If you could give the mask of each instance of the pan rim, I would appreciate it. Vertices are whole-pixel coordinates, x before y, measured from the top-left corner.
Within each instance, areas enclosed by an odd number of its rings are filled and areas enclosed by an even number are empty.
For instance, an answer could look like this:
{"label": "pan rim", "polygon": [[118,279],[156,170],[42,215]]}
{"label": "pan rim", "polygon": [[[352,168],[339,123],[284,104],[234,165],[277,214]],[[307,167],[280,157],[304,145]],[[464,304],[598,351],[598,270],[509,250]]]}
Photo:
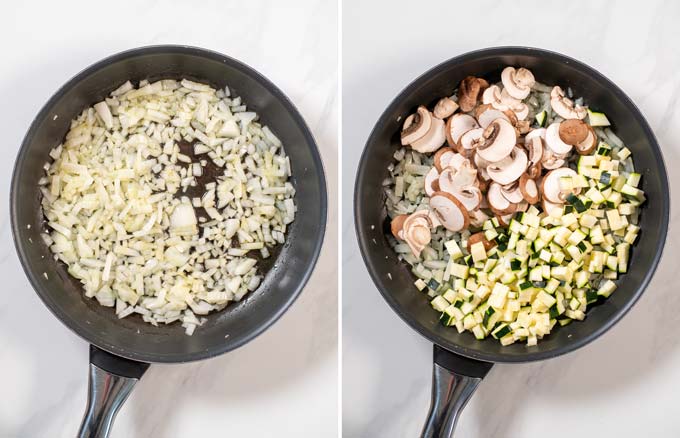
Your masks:
{"label": "pan rim", "polygon": [[[307,124],[298,109],[280,88],[262,74],[247,64],[230,56],[211,50],[189,45],[148,45],[125,50],[106,57],[86,67],[72,77],[59,88],[41,108],[32,121],[22,141],[15,159],[10,188],[9,205],[12,236],[21,266],[33,289],[43,303],[60,322],[85,341],[108,352],[127,359],[150,363],[185,363],[211,358],[236,349],[251,341],[273,325],[295,302],[308,282],[318,261],[325,237],[328,211],[328,197],[324,165],[320,155],[318,146]],[[319,173],[317,182],[320,195],[320,218],[317,235],[311,253],[311,262],[305,269],[293,292],[283,304],[257,327],[237,342],[226,342],[219,347],[187,353],[154,354],[140,351],[130,351],[108,342],[106,338],[92,331],[83,334],[77,323],[65,313],[61,311],[42,286],[37,274],[28,268],[29,258],[19,237],[20,224],[17,223],[17,206],[18,202],[16,189],[27,154],[27,146],[37,130],[40,123],[48,116],[49,110],[66,92],[85,78],[110,64],[131,58],[155,54],[172,54],[196,56],[231,65],[259,83],[271,93],[283,106],[299,127],[308,145],[315,165]]]}
{"label": "pan rim", "polygon": [[[598,71],[583,62],[557,52],[529,46],[496,46],[467,52],[444,61],[427,70],[409,83],[392,100],[374,125],[363,149],[357,170],[353,195],[355,231],[360,252],[365,265],[374,284],[393,311],[412,329],[431,342],[454,353],[473,359],[486,362],[507,363],[521,363],[549,359],[571,352],[588,344],[601,336],[619,322],[637,302],[646,289],[656,270],[664,250],[668,232],[670,205],[670,187],[666,167],[660,145],[646,119],[637,106],[622,89]],[[649,139],[657,166],[656,170],[661,174],[663,192],[660,196],[662,205],[661,234],[649,269],[640,282],[633,296],[607,321],[587,336],[550,350],[531,352],[519,355],[498,354],[462,347],[429,330],[421,324],[409,313],[404,311],[384,285],[383,279],[378,275],[374,263],[368,255],[371,241],[362,231],[359,224],[363,206],[358,200],[366,172],[368,147],[375,142],[380,127],[390,118],[405,95],[413,92],[432,76],[449,67],[483,57],[513,55],[536,56],[548,58],[570,64],[602,83],[631,111],[645,136]]]}

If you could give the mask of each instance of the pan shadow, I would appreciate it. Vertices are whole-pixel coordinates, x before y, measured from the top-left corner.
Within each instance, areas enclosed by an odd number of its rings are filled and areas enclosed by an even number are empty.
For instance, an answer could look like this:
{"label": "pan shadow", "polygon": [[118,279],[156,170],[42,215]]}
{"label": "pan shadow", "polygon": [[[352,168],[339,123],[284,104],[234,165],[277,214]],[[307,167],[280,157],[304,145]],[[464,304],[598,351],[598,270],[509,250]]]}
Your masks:
{"label": "pan shadow", "polygon": [[[256,339],[235,351],[213,359],[195,363],[174,365],[153,365],[140,381],[117,417],[112,436],[141,437],[168,437],[173,427],[173,416],[181,406],[197,401],[227,405],[250,399],[265,398],[296,386],[305,377],[328,363],[337,363],[337,268],[333,230],[337,227],[335,206],[330,206],[325,242],[314,273],[301,295],[281,319]],[[0,303],[0,347],[11,347],[12,357],[7,357],[7,363],[19,370],[10,384],[26,389],[21,399],[3,401],[7,406],[0,405],[0,436],[28,438],[48,436],[71,437],[77,430],[84,411],[87,392],[88,344],[71,333],[44,306],[23,275],[10,276],[4,287],[8,292]],[[17,106],[6,122],[29,125],[42,103],[75,72],[45,84],[42,71],[58,70],[65,60],[55,54],[54,58],[42,58],[13,79],[4,83],[0,93],[7,101],[25,103]],[[7,265],[4,272],[23,272],[15,253],[7,210],[10,179],[1,181],[0,234],[2,245],[0,264]],[[22,96],[22,90],[27,84],[44,88],[44,98],[28,102]],[[85,47],[73,58],[90,60],[89,64],[101,58],[100,50]],[[16,146],[7,155],[14,157],[23,138],[5,138],[7,143]],[[8,159],[1,162],[5,175],[10,175],[14,159]],[[3,418],[4,412],[15,413],[22,418]],[[335,141],[325,131],[323,140],[330,144]],[[336,379],[328,383],[329,391],[336,390]],[[225,409],[224,418],[226,429],[230,419]],[[4,351],[0,350],[0,363],[4,363]],[[333,169],[328,178],[336,176]],[[134,435],[122,433],[134,430]]]}
{"label": "pan shadow", "polygon": [[[680,297],[675,289],[677,281],[677,265],[673,262],[680,258],[680,236],[671,226],[663,257],[652,281],[635,307],[610,331],[588,346],[562,357],[542,362],[518,365],[496,365],[479,387],[460,419],[459,429],[474,432],[476,436],[504,436],[521,428],[515,422],[529,414],[517,414],[529,406],[516,400],[532,399],[535,404],[559,400],[575,404],[598,395],[616,393],[639,385],[647,376],[664,367],[678,352],[677,326],[680,321],[677,311],[680,306]],[[359,358],[361,353],[371,355],[370,362],[377,362],[388,371],[381,375],[370,389],[372,394],[381,395],[370,407],[376,413],[370,421],[346,415],[343,420],[350,437],[412,436],[420,431],[429,402],[431,350],[404,333],[397,341],[392,332],[378,328],[372,335],[363,335],[360,320],[368,317],[376,326],[375,309],[369,313],[361,310],[346,290],[358,287],[351,278],[345,275],[344,339]],[[670,146],[680,137],[680,112],[675,110],[678,92],[666,108],[642,107],[644,113],[662,116],[659,123],[650,122],[663,148],[667,169],[671,170],[680,167],[680,158]],[[419,55],[420,59],[401,66],[400,62],[379,62],[355,75],[347,75],[343,88],[347,94],[363,90],[361,84],[381,84],[381,78],[398,72],[411,71],[413,65],[433,65],[442,60],[440,53],[433,57],[425,48]],[[366,271],[355,243],[352,215],[347,215],[343,230],[345,247],[355,251],[343,259],[345,272]],[[366,131],[357,135],[345,133],[345,140],[354,141],[352,152],[364,143],[372,126],[382,111],[370,107]],[[360,149],[346,155],[344,166],[355,171]],[[400,387],[398,375],[408,375],[407,381],[420,387],[410,391]],[[354,172],[344,187],[344,193],[353,193]],[[680,176],[670,172],[670,187],[680,185]],[[680,194],[671,191],[671,205],[680,202]],[[404,357],[403,351],[410,351],[411,355],[422,354],[425,358]],[[344,375],[352,372],[345,356]],[[401,400],[385,406],[375,407],[386,400]],[[345,410],[353,413],[352,403],[345,401]],[[345,111],[347,119],[360,117],[350,115],[356,108]],[[370,290],[374,291],[369,276],[363,274]],[[489,411],[503,422],[490,421]],[[405,75],[404,85],[417,74]],[[677,212],[671,211],[671,224],[676,220]],[[635,100],[644,103],[644,96],[633,96]],[[345,204],[351,205],[351,195],[345,197]],[[384,100],[378,107],[385,107],[389,100]],[[385,339],[395,339],[391,342],[402,346],[398,348]],[[346,378],[346,387],[355,383]],[[377,305],[389,310],[381,300]],[[680,90],[680,83],[675,83],[674,89]],[[395,95],[401,90],[393,90],[389,95]],[[400,414],[415,418],[405,419]]]}

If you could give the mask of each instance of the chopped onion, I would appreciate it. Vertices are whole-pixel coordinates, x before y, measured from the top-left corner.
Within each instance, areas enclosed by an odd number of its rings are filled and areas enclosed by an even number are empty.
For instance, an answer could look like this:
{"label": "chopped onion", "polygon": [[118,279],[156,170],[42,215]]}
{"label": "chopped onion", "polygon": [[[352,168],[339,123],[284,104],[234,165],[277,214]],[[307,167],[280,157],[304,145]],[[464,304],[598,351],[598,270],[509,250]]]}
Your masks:
{"label": "chopped onion", "polygon": [[[114,307],[118,319],[137,313],[149,324],[181,322],[188,335],[205,321],[196,317],[220,309],[258,287],[263,277],[257,273],[257,259],[248,254],[256,250],[263,259],[270,256],[269,248],[284,242],[287,225],[295,219],[294,186],[289,182],[290,164],[279,140],[268,127],[260,125],[258,114],[248,109],[240,97],[231,96],[231,89],[216,90],[208,85],[185,80],[141,81],[137,88],[129,81],[119,87],[106,99],[85,110],[72,121],[64,142],[50,151],[51,162],[44,165],[45,174],[39,182],[43,211],[48,229],[41,236],[56,258],[67,264],[69,274],[81,281],[86,297],[94,298],[103,306]],[[197,186],[210,162],[220,171],[215,180],[204,184],[204,194],[181,197],[185,189]],[[193,153],[203,158],[197,160],[181,152],[179,145],[181,141],[193,143]],[[202,208],[206,213],[198,217],[197,208]]]}

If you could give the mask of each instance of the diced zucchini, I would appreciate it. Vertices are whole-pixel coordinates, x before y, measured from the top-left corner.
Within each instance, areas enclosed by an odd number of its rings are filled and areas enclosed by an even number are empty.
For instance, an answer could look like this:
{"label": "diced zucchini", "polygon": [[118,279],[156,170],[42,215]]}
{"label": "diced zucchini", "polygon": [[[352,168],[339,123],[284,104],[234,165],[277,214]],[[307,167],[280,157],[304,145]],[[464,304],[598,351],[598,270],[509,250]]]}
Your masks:
{"label": "diced zucchini", "polygon": [[465,265],[456,264],[452,264],[451,267],[451,275],[461,279],[467,279],[469,274],[469,267]]}
{"label": "diced zucchini", "polygon": [[610,296],[614,291],[616,288],[616,284],[611,280],[606,280],[600,287],[597,292],[597,294],[606,298]]}
{"label": "diced zucchini", "polygon": [[592,111],[588,109],[589,124],[592,126],[610,126],[610,123],[606,116],[603,112],[598,112]]}
{"label": "diced zucchini", "polygon": [[455,260],[463,256],[463,253],[458,244],[455,240],[449,240],[444,244],[451,258],[451,259]]}
{"label": "diced zucchini", "polygon": [[547,112],[544,110],[536,114],[535,118],[537,123],[539,127],[545,127],[546,122],[547,118]]}
{"label": "diced zucchini", "polygon": [[637,173],[631,173],[627,180],[626,179],[626,184],[632,187],[633,187],[637,188],[640,182],[641,178],[641,174]]}
{"label": "diced zucchini", "polygon": [[440,312],[443,312],[450,304],[448,301],[441,296],[436,296],[431,302],[432,307],[436,310]]}

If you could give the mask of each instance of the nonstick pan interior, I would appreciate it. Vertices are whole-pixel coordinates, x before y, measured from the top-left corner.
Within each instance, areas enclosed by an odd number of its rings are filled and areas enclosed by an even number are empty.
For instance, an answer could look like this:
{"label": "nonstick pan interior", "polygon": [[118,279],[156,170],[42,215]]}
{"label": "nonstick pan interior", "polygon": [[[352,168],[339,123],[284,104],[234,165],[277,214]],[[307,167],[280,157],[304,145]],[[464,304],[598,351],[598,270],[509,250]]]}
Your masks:
{"label": "nonstick pan interior", "polygon": [[[637,108],[619,88],[593,69],[573,59],[551,52],[529,48],[507,47],[477,51],[454,58],[434,68],[415,80],[394,100],[380,118],[370,136],[361,159],[355,186],[355,223],[360,249],[371,276],[388,303],[409,325],[431,341],[453,352],[475,359],[493,362],[521,362],[548,358],[562,354],[584,345],[602,334],[621,318],[639,298],[652,276],[661,255],[667,233],[669,210],[668,181],[660,149],[650,128]],[[480,76],[492,82],[500,81],[500,71],[508,65],[530,68],[539,82],[573,88],[574,96],[583,96],[591,108],[605,112],[612,123],[614,130],[632,152],[636,168],[642,175],[642,187],[648,198],[642,211],[640,236],[632,251],[628,273],[619,278],[617,291],[602,304],[589,309],[585,320],[562,327],[556,327],[551,334],[531,348],[520,342],[503,348],[495,339],[477,340],[469,333],[460,334],[453,328],[443,326],[439,321],[439,314],[432,309],[427,298],[413,286],[414,278],[406,264],[400,262],[386,240],[389,224],[384,206],[382,182],[388,175],[387,166],[393,159],[392,155],[399,146],[399,132],[404,118],[422,104],[432,107],[440,97],[451,95],[462,79],[469,75]]]}
{"label": "nonstick pan interior", "polygon": [[[190,47],[159,46],[132,50],[106,59],[82,72],[62,87],[45,106],[32,124],[19,153],[12,181],[11,205],[12,223],[16,246],[23,266],[34,288],[51,311],[69,327],[89,342],[107,351],[130,359],[148,362],[175,362],[196,360],[214,356],[236,348],[258,335],[275,321],[293,302],[310,276],[323,240],[327,210],[324,172],[315,142],[299,113],[279,89],[258,73],[242,63],[220,54]],[[292,182],[297,192],[295,199],[298,209],[296,218],[289,228],[286,243],[273,261],[260,287],[238,303],[231,303],[225,310],[207,315],[207,322],[195,330],[193,336],[186,336],[180,323],[156,327],[143,322],[137,314],[120,321],[112,308],[101,307],[95,300],[84,297],[80,283],[68,275],[64,264],[55,262],[39,234],[44,228],[37,185],[50,150],[61,142],[68,130],[70,121],[85,108],[99,101],[128,79],[135,83],[143,79],[155,80],[187,78],[208,83],[219,88],[228,85],[234,94],[241,96],[282,141],[292,164]]]}

